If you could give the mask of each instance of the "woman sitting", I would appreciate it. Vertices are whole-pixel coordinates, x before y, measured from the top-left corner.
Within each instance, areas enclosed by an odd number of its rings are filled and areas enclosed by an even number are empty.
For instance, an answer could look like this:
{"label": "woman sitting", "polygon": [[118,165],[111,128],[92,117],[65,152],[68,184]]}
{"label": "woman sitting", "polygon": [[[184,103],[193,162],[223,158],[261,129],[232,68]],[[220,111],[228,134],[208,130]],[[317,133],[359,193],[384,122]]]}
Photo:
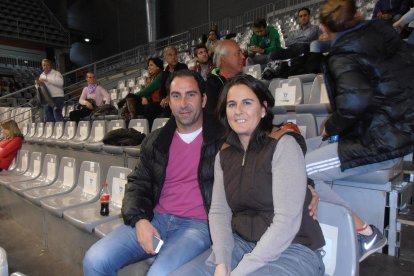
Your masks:
{"label": "woman sitting", "polygon": [[23,137],[17,124],[14,120],[9,120],[1,123],[2,133],[4,137],[0,142],[0,171],[7,170],[20,149],[22,145],[23,141]]}
{"label": "woman sitting", "polygon": [[149,75],[146,81],[145,87],[138,92],[133,94],[129,94],[125,99],[120,101],[118,104],[119,107],[124,106],[123,105],[126,100],[126,105],[125,116],[127,120],[134,119],[139,115],[141,115],[148,119],[150,126],[153,121],[161,111],[160,102],[161,102],[160,93],[160,89],[162,84],[162,80],[161,73],[163,69],[163,61],[158,58],[149,58],[147,62],[148,72]]}
{"label": "woman sitting", "polygon": [[96,82],[96,78],[94,73],[89,72],[86,74],[86,78],[88,86],[84,88],[81,95],[79,99],[79,104],[81,104],[82,108],[78,110],[75,110],[69,113],[70,120],[78,122],[84,117],[88,116],[92,113],[94,109],[104,104],[104,103],[109,104],[111,99],[109,94],[107,90]]}
{"label": "woman sitting", "polygon": [[296,132],[279,129],[272,126],[273,115],[267,107],[274,106],[274,99],[268,89],[258,80],[246,75],[239,75],[228,82],[221,93],[217,111],[227,130],[225,143],[216,157],[214,182],[211,207],[209,214],[209,222],[211,237],[213,242],[212,249],[204,253],[175,272],[176,275],[227,275],[280,275],[324,275],[324,266],[319,249],[324,245],[324,239],[318,222],[307,215],[307,207],[311,199],[311,194],[307,187],[307,181],[304,156],[306,148],[303,137]]}

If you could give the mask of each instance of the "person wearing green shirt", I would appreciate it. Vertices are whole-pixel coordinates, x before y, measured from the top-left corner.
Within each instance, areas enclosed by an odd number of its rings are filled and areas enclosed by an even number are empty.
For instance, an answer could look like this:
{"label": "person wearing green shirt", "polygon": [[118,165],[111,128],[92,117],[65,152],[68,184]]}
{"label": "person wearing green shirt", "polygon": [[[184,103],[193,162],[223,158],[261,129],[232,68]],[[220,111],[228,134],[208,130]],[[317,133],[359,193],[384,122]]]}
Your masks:
{"label": "person wearing green shirt", "polygon": [[[125,99],[126,103],[126,108],[124,114],[127,120],[134,119],[139,115],[143,115],[148,120],[151,127],[153,121],[161,111],[160,102],[161,102],[160,93],[162,82],[163,61],[158,58],[152,57],[147,60],[148,72],[148,76],[146,80],[145,87],[133,94],[129,94]],[[118,102],[118,106],[120,105]]]}
{"label": "person wearing green shirt", "polygon": [[269,61],[269,54],[280,49],[281,49],[281,45],[278,31],[272,26],[267,24],[265,19],[256,19],[253,24],[253,28],[254,32],[250,40],[248,51],[247,65],[261,64],[262,70]]}

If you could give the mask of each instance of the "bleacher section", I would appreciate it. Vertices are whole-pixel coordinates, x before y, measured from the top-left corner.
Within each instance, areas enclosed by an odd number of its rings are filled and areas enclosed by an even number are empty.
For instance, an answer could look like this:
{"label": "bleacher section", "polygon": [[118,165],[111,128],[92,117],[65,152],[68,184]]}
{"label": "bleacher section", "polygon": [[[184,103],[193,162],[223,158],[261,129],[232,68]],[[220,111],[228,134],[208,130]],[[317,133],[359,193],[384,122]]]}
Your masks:
{"label": "bleacher section", "polygon": [[67,47],[69,44],[69,34],[58,22],[51,13],[46,13],[45,6],[42,5],[42,1],[20,0],[4,0],[0,2],[0,36],[11,38],[17,38],[21,40],[26,40],[36,42],[40,42],[49,45],[53,45]]}

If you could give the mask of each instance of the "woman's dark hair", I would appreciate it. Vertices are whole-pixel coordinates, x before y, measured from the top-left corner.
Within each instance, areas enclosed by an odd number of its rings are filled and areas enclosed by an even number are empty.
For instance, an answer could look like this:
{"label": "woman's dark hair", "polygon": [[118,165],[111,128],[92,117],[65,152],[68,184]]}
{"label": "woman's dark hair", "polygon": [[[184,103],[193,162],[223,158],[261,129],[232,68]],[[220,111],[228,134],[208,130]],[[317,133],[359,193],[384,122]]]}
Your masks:
{"label": "woman's dark hair", "polygon": [[320,6],[320,22],[324,25],[328,27],[332,32],[340,32],[345,30],[351,28],[357,24],[362,20],[360,16],[357,16],[357,10],[355,0],[327,0]]}
{"label": "woman's dark hair", "polygon": [[148,66],[150,61],[152,61],[159,69],[160,67],[161,72],[164,68],[164,65],[162,60],[160,58],[156,57],[151,57],[149,58],[148,58],[147,62],[147,66]]}
{"label": "woman's dark hair", "polygon": [[227,119],[226,110],[227,100],[227,96],[230,89],[231,88],[236,85],[244,85],[251,89],[258,99],[261,106],[265,108],[265,115],[260,121],[252,137],[254,137],[258,143],[261,143],[264,139],[271,131],[273,127],[272,120],[273,122],[273,115],[269,108],[273,107],[275,102],[274,98],[264,83],[260,81],[249,75],[244,74],[240,74],[229,80],[225,85],[222,90],[220,94],[216,111],[217,116],[221,123],[225,126],[226,132],[226,136],[232,131]]}

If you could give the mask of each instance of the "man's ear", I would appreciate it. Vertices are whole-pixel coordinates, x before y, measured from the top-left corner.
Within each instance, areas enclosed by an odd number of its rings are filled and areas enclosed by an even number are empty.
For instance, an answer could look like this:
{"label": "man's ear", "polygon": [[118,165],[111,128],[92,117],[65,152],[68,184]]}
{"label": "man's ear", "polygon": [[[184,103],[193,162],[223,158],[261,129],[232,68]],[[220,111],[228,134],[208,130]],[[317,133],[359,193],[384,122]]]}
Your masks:
{"label": "man's ear", "polygon": [[202,108],[204,108],[206,104],[207,100],[207,95],[208,94],[204,93],[202,95]]}

